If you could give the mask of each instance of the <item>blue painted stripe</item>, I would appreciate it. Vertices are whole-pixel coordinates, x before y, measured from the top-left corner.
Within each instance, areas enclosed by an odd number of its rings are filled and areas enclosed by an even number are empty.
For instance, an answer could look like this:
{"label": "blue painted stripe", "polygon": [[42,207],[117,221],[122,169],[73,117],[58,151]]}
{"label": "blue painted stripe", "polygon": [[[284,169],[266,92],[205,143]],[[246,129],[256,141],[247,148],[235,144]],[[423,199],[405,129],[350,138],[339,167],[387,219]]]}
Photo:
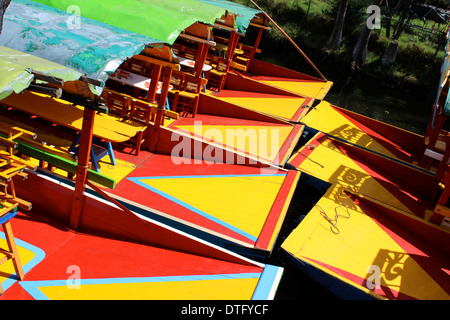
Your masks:
{"label": "blue painted stripe", "polygon": [[[55,281],[49,280],[45,280],[47,281],[23,281],[19,283],[24,290],[29,294],[36,300],[51,300],[37,288],[39,287],[37,286],[50,286],[45,284],[49,283],[53,283],[51,285],[57,286],[56,285],[58,284],[54,284]],[[66,281],[60,280],[58,285],[62,285],[66,284]],[[39,283],[39,285],[36,284]]]}
{"label": "blue painted stripe", "polygon": [[[242,273],[238,274],[226,274],[204,275],[164,276],[158,277],[114,278],[88,279],[80,279],[78,285],[91,285],[114,284],[124,284],[166,282],[182,282],[191,281],[214,280],[223,280],[246,279],[253,279],[261,277],[262,273]],[[59,286],[73,285],[73,283],[66,280],[44,280],[40,281],[24,281],[20,282],[21,286],[36,300],[51,300],[38,288],[42,287]]]}
{"label": "blue painted stripe", "polygon": [[[149,179],[145,177],[139,178],[126,178],[131,181],[143,187],[164,197],[171,201],[188,209],[200,215],[205,218],[206,218],[239,234],[254,242],[258,241],[256,237],[242,230],[219,219],[190,205],[174,197],[151,186],[141,181],[145,179]],[[170,178],[168,177],[151,177],[150,179],[155,178]],[[191,177],[199,178],[199,176],[193,176]],[[212,177],[211,175],[207,177]]]}
{"label": "blue painted stripe", "polygon": [[[16,245],[34,253],[34,257],[28,262],[22,266],[24,274],[28,272],[45,258],[45,252],[41,249],[14,237]],[[4,291],[5,291],[16,282],[18,281],[16,274],[15,273],[9,277],[2,282],[2,287]],[[0,232],[0,238],[6,240],[5,234],[2,232]]]}
{"label": "blue painted stripe", "polygon": [[281,276],[280,274],[283,270],[283,268],[275,266],[270,265],[266,265],[251,300],[265,300],[272,299],[279,281],[277,278]]}
{"label": "blue painted stripe", "polygon": [[[234,178],[239,177],[251,177],[272,176],[286,176],[285,172],[266,174],[246,174],[238,175],[240,174],[230,175],[196,175],[174,176],[157,176],[141,177],[137,177],[127,178],[130,179],[169,179],[198,178],[198,179],[205,178],[226,178],[230,177]],[[271,169],[266,169],[269,170]]]}

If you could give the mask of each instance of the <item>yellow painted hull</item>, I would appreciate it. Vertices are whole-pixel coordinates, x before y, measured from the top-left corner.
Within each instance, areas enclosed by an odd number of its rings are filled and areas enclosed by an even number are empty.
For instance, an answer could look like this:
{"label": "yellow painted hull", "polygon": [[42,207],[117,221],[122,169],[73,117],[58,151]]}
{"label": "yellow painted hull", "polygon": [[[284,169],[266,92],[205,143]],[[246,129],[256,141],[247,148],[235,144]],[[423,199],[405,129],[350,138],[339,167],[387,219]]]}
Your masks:
{"label": "yellow painted hull", "polygon": [[[370,215],[348,197],[341,197],[339,204],[334,200],[337,186],[332,186],[295,230],[290,235],[281,247],[300,264],[308,265],[307,272],[321,278],[328,276],[328,288],[344,298],[354,299],[359,298],[394,299],[449,300],[449,257],[437,249],[423,245],[417,245],[417,241],[424,241],[417,236],[408,232],[400,226],[400,231],[395,225],[381,224],[381,218]],[[432,232],[439,233],[448,239],[448,232],[421,221],[414,221],[421,224]],[[396,211],[405,219],[415,219],[400,211]],[[443,269],[431,270],[428,263]],[[347,286],[352,289],[342,289]]]}
{"label": "yellow painted hull", "polygon": [[320,131],[302,148],[298,150],[288,162],[290,166],[317,178],[329,186],[323,196],[282,245],[283,250],[306,272],[325,282],[329,289],[344,298],[351,299],[367,298],[390,299],[450,300],[450,256],[447,249],[438,244],[450,240],[450,232],[426,221],[423,202],[428,197],[433,181],[433,174],[409,164],[394,161],[383,155],[329,137]]}

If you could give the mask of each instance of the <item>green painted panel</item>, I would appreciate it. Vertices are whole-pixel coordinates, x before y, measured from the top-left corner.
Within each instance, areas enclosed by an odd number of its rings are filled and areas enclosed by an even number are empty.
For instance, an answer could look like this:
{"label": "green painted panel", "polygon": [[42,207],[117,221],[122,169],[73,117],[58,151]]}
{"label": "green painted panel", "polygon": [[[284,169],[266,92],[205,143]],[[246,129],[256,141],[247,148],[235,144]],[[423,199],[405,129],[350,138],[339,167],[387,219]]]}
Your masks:
{"label": "green painted panel", "polygon": [[[39,149],[22,142],[18,142],[18,150],[23,153],[33,158],[47,162],[52,165],[72,173],[76,173],[77,169],[77,163],[52,154]],[[105,187],[112,189],[115,188],[116,182],[115,180],[105,176],[93,170],[89,169],[88,172],[87,179],[93,182],[100,184]]]}
{"label": "green painted panel", "polygon": [[216,19],[221,17],[226,11],[223,7],[209,5],[193,0],[110,0],[106,1],[94,0],[35,0],[35,2],[65,11],[70,10],[75,8],[81,16],[87,18],[160,40],[171,44],[178,38],[179,33],[197,21],[212,24]]}

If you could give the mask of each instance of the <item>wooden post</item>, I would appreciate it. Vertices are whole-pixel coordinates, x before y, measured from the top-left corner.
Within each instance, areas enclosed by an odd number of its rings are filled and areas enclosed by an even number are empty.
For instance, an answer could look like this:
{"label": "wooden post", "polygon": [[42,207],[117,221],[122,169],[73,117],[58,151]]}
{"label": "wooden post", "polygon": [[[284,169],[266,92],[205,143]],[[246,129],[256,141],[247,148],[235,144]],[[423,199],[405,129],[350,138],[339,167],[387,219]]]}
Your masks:
{"label": "wooden post", "polygon": [[162,77],[162,85],[161,92],[158,103],[158,108],[164,110],[165,108],[167,98],[168,94],[169,88],[172,72],[172,68],[165,66],[164,68],[163,66]]}
{"label": "wooden post", "polygon": [[236,32],[235,30],[232,30],[230,34],[228,49],[226,55],[226,59],[228,60],[232,60],[233,58],[234,52],[237,46],[238,41],[239,37]]}
{"label": "wooden post", "polygon": [[[443,158],[436,174],[437,177],[435,183],[437,183],[433,186],[432,191],[431,199],[433,202],[436,201],[436,204],[434,209],[433,214],[430,218],[429,222],[439,225],[445,217],[450,217],[450,210],[448,206],[448,200],[450,197],[450,166],[447,164],[450,157],[450,153],[447,151]],[[438,183],[443,182],[444,188],[438,199],[438,193],[439,189]],[[450,142],[450,138],[447,138],[446,142]],[[437,197],[437,201],[435,200]]]}
{"label": "wooden post", "polygon": [[153,64],[153,67],[151,76],[151,80],[149,90],[146,99],[147,101],[154,102],[156,99],[156,95],[158,84],[159,79],[161,72],[162,66],[158,64]]}
{"label": "wooden post", "polygon": [[438,108],[438,110],[432,110],[436,112],[436,117],[430,121],[426,130],[424,137],[424,143],[418,155],[419,157],[419,166],[427,168],[429,166],[427,165],[429,158],[425,154],[426,149],[434,150],[437,141],[444,125],[446,118],[441,112],[442,111],[441,104],[438,100],[438,105],[434,105],[433,109]]}
{"label": "wooden post", "polygon": [[161,92],[158,103],[158,107],[156,113],[155,121],[154,125],[147,130],[147,136],[145,140],[145,145],[150,152],[154,152],[156,149],[159,133],[159,129],[164,120],[164,113],[166,101],[169,89],[170,81],[172,73],[172,67],[164,67],[162,73],[162,80],[163,82]]}
{"label": "wooden post", "polygon": [[209,45],[208,44],[199,42],[198,45],[198,50],[199,54],[197,56],[195,63],[194,71],[194,75],[197,77],[201,77],[202,76],[202,72],[203,66],[206,60],[207,54],[209,49]]}
{"label": "wooden post", "polygon": [[259,31],[256,39],[252,50],[250,54],[250,59],[251,61],[254,57],[256,53],[256,51],[259,45],[260,41],[261,40],[264,29],[263,28],[259,28]]}
{"label": "wooden post", "polygon": [[24,273],[20,259],[18,250],[15,241],[10,221],[7,221],[3,226],[4,231],[7,242],[8,247],[11,251],[13,255],[12,260],[14,268],[16,272],[16,274],[19,280],[23,280],[24,278]]}
{"label": "wooden post", "polygon": [[74,230],[78,229],[80,223],[85,201],[84,193],[89,164],[93,133],[94,123],[95,111],[91,109],[85,108],[83,115],[83,122],[81,131],[80,146],[78,156],[78,165],[76,175],[75,190],[69,225]]}

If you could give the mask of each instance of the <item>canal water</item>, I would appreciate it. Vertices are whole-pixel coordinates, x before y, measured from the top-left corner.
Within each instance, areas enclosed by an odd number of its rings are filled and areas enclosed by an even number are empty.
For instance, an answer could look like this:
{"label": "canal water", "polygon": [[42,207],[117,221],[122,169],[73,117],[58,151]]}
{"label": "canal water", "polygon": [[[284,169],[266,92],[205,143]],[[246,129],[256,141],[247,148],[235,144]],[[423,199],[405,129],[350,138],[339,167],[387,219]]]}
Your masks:
{"label": "canal water", "polygon": [[[333,87],[324,99],[330,103],[349,110],[421,135],[424,134],[431,116],[431,110],[436,92],[439,79],[430,79],[430,84],[398,84],[361,74],[351,74],[350,68],[336,67],[328,62],[322,66],[318,65],[320,71],[324,74],[326,78],[334,83]],[[284,225],[272,255],[270,263],[283,266],[285,271],[274,300],[338,300],[336,296],[288,262],[279,246],[288,235],[301,221],[321,196],[321,193],[300,181],[292,200]],[[304,58],[294,50],[287,49],[281,61],[279,55],[265,51],[263,60],[311,75],[316,76],[314,70],[305,68],[305,63],[298,63]],[[308,55],[314,62],[315,58]]]}

